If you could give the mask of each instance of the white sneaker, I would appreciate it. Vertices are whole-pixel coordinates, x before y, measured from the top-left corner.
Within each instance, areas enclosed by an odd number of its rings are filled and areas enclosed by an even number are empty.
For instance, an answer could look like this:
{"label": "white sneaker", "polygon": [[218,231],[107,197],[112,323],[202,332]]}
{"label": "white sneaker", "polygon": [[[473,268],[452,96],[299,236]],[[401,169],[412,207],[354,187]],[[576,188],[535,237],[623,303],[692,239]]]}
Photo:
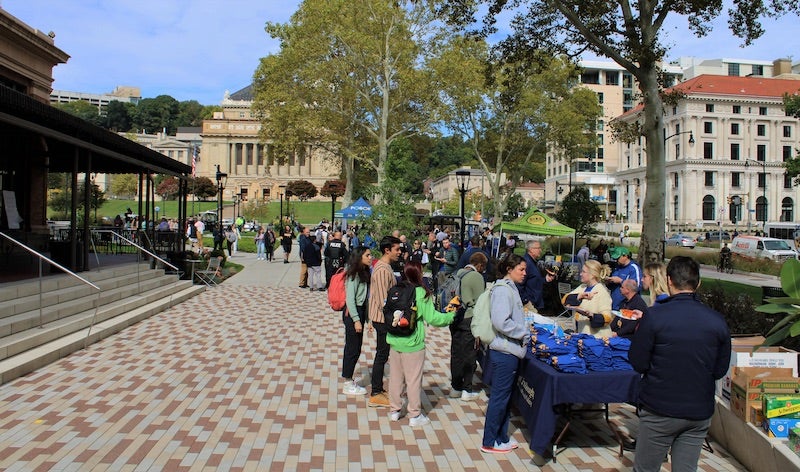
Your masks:
{"label": "white sneaker", "polygon": [[366,389],[358,385],[352,381],[347,381],[343,388],[343,393],[347,395],[366,395]]}
{"label": "white sneaker", "polygon": [[471,401],[475,400],[479,398],[480,394],[479,392],[469,392],[465,390],[463,391],[462,392],[461,397],[460,397],[462,401]]}
{"label": "white sneaker", "polygon": [[403,416],[401,412],[402,411],[392,411],[389,416],[391,421],[395,422],[396,421],[397,421]]}
{"label": "white sneaker", "polygon": [[429,418],[424,415],[425,414],[421,414],[416,417],[414,417],[409,420],[409,424],[411,427],[415,427],[422,426],[429,424],[430,422]]}

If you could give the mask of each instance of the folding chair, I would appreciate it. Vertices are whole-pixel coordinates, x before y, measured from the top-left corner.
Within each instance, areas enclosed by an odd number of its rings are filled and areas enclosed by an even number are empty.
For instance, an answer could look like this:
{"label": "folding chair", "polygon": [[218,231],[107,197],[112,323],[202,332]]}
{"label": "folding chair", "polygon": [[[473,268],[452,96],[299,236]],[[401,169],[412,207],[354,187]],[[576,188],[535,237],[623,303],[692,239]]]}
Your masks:
{"label": "folding chair", "polygon": [[[562,329],[567,330],[569,329],[576,330],[576,326],[575,317],[573,311],[566,309],[556,316],[556,322]],[[559,300],[563,300],[564,296],[572,291],[572,286],[568,283],[562,282],[558,282],[557,287],[559,296]]]}
{"label": "folding chair", "polygon": [[202,270],[195,271],[195,277],[200,281],[204,283],[209,287],[216,286],[218,285],[214,278],[219,275],[220,267],[222,260],[222,256],[217,256],[217,257],[209,259],[209,263],[206,269]]}

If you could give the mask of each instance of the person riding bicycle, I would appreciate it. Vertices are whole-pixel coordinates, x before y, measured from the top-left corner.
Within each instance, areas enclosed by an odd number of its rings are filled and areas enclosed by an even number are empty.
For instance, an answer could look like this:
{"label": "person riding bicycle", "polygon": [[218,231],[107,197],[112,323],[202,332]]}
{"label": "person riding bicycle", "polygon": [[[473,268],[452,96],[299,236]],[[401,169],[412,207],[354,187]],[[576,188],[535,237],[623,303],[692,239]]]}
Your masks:
{"label": "person riding bicycle", "polygon": [[719,260],[719,267],[722,269],[729,267],[731,263],[731,254],[732,256],[731,250],[728,246],[728,243],[724,243],[722,248],[720,249]]}

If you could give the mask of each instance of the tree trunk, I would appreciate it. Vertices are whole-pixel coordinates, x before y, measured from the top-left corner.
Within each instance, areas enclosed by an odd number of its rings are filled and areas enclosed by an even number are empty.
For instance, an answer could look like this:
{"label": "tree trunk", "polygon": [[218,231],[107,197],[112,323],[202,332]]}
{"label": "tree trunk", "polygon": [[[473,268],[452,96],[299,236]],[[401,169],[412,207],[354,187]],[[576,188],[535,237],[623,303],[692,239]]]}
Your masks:
{"label": "tree trunk", "polygon": [[646,191],[643,206],[643,222],[639,252],[639,262],[644,263],[663,260],[663,244],[665,221],[665,145],[663,137],[664,106],[659,93],[658,72],[658,65],[654,63],[648,67],[642,66],[642,73],[639,78],[639,88],[642,93],[645,108],[643,130],[646,141],[647,164],[646,169]]}

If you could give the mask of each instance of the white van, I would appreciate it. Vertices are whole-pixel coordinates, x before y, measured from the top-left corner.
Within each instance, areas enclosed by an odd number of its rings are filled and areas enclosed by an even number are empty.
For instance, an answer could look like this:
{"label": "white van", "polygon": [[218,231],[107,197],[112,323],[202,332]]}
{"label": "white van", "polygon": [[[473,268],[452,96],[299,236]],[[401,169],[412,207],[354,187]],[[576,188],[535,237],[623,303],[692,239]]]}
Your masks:
{"label": "white van", "polygon": [[737,236],[731,244],[731,252],[736,255],[753,259],[770,259],[775,261],[782,262],[791,258],[797,258],[797,253],[783,240],[774,238],[750,236]]}

